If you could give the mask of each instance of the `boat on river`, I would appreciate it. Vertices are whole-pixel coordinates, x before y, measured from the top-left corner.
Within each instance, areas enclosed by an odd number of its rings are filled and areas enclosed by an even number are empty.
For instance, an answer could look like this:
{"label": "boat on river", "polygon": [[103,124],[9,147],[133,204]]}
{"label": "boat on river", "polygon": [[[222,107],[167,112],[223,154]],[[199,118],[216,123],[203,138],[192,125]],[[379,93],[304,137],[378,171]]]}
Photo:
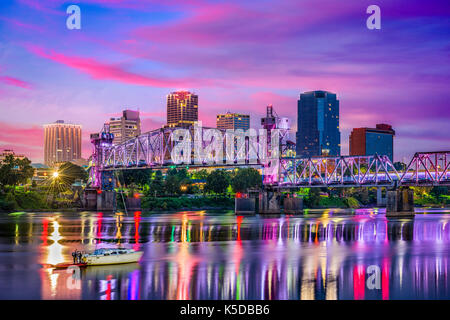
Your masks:
{"label": "boat on river", "polygon": [[82,255],[81,259],[81,263],[62,263],[52,266],[57,269],[63,269],[71,267],[71,266],[82,267],[101,265],[108,265],[119,264],[134,263],[139,261],[143,254],[143,251],[137,251],[132,249],[120,248],[105,248],[101,249],[96,249],[94,252]]}
{"label": "boat on river", "polygon": [[105,248],[101,249],[96,249],[93,253],[89,254],[84,254],[82,257],[82,262],[88,266],[95,265],[103,265],[118,264],[131,263],[138,262],[143,255],[143,251],[138,251],[131,249],[120,248],[116,249],[110,249]]}

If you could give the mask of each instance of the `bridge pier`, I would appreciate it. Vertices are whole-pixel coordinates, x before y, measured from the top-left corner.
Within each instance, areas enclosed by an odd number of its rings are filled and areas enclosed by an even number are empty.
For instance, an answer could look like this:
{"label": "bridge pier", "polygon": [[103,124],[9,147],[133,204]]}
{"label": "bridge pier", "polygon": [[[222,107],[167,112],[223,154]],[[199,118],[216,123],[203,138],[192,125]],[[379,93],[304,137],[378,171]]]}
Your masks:
{"label": "bridge pier", "polygon": [[85,210],[100,211],[114,211],[116,207],[116,195],[115,191],[104,191],[94,188],[85,188],[84,193],[83,206]]}
{"label": "bridge pier", "polygon": [[100,211],[114,211],[116,207],[116,192],[114,191],[100,191],[102,192],[97,194],[97,210]]}
{"label": "bridge pier", "polygon": [[415,214],[414,209],[414,191],[406,186],[405,188],[401,188],[394,190],[387,191],[386,217],[414,217]]}
{"label": "bridge pier", "polygon": [[125,200],[126,210],[131,211],[141,211],[141,199],[139,198],[134,197],[128,198],[128,196]]}
{"label": "bridge pier", "polygon": [[279,214],[281,213],[280,202],[280,195],[279,191],[268,190],[264,190],[266,191],[263,191],[262,196],[260,199],[259,208],[259,213],[262,214]]}
{"label": "bridge pier", "polygon": [[303,198],[287,197],[286,197],[283,202],[284,212],[286,214],[302,214],[303,212]]}
{"label": "bridge pier", "polygon": [[99,180],[97,186],[93,188],[86,188],[84,191],[84,207],[86,210],[101,211],[114,211],[116,208],[116,201],[115,182],[114,173],[111,171],[100,171],[97,173],[97,177]]}
{"label": "bridge pier", "polygon": [[235,198],[235,214],[238,215],[254,215],[257,211],[256,207],[256,203],[257,199],[255,198]]}
{"label": "bridge pier", "polygon": [[377,207],[385,207],[386,205],[387,193],[385,197],[382,196],[382,187],[378,187],[377,190]]}

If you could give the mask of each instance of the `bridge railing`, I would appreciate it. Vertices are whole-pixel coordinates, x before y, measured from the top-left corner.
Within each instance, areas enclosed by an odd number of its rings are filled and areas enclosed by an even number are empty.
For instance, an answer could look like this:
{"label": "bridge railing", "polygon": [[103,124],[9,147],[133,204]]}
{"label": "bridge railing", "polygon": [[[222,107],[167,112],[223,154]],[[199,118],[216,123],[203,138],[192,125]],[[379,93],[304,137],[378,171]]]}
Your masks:
{"label": "bridge railing", "polygon": [[406,186],[427,186],[450,185],[450,164],[449,160],[450,150],[440,152],[416,153],[404,170],[397,171],[390,159],[386,155],[360,156],[320,157],[315,157],[302,159],[298,158],[280,158],[279,178],[268,184],[280,187],[299,186],[377,186],[401,185]]}
{"label": "bridge railing", "polygon": [[396,181],[400,180],[400,175],[397,171],[388,157],[383,155],[377,155],[373,156],[351,156],[329,157],[317,157],[301,159],[296,158],[286,159],[280,159],[280,171],[279,186],[286,186],[291,185],[298,186],[304,185],[309,186],[358,185],[383,184],[392,184]]}
{"label": "bridge railing", "polygon": [[400,181],[402,185],[421,185],[425,184],[440,185],[449,185],[450,177],[450,151],[440,151],[436,152],[419,152],[415,154],[402,174]]}

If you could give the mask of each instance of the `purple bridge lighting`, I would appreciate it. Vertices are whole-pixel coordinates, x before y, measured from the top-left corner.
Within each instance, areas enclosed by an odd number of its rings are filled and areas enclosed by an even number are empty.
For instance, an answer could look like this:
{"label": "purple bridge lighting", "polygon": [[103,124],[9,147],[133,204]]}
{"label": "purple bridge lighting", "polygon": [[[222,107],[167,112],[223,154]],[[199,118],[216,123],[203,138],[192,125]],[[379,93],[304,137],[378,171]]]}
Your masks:
{"label": "purple bridge lighting", "polygon": [[[289,153],[292,149],[292,144],[288,139],[288,130],[279,130],[279,150],[275,152],[271,146],[274,140],[270,137],[262,142],[267,144],[264,150],[268,150],[269,157],[262,158],[258,152],[254,152],[255,145],[247,137],[244,143],[235,146],[231,156],[224,151],[223,161],[217,161],[211,163],[195,161],[193,152],[189,161],[178,164],[173,163],[171,156],[172,150],[180,141],[172,140],[173,131],[178,128],[162,128],[145,133],[124,143],[116,145],[112,144],[113,136],[106,127],[103,133],[90,135],[94,148],[92,158],[89,183],[95,187],[103,186],[102,175],[110,175],[119,170],[146,168],[162,169],[176,165],[180,167],[198,168],[217,167],[215,168],[252,166],[262,170],[264,187],[275,188],[318,187],[361,187],[384,186],[388,187],[399,186],[450,186],[450,164],[449,159],[450,151],[424,152],[417,152],[403,171],[396,170],[390,159],[385,155],[296,158],[288,157]],[[206,148],[213,140],[207,142],[202,141],[201,147]],[[237,154],[244,155],[243,159],[236,159]],[[257,144],[261,149],[261,142],[258,137]],[[210,130],[204,126],[201,130]],[[192,151],[195,147],[192,140]]]}

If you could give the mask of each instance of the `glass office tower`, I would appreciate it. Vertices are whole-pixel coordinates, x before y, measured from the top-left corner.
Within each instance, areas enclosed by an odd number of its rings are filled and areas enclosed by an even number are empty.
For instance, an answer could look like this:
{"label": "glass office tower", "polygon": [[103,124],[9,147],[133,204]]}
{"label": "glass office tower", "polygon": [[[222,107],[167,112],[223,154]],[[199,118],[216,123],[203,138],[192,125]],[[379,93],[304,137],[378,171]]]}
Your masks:
{"label": "glass office tower", "polygon": [[334,93],[323,91],[313,91],[300,94],[300,98],[298,101],[298,119],[297,123],[298,129],[296,136],[296,151],[297,157],[326,156],[340,156],[340,147],[339,114],[339,101]]}

